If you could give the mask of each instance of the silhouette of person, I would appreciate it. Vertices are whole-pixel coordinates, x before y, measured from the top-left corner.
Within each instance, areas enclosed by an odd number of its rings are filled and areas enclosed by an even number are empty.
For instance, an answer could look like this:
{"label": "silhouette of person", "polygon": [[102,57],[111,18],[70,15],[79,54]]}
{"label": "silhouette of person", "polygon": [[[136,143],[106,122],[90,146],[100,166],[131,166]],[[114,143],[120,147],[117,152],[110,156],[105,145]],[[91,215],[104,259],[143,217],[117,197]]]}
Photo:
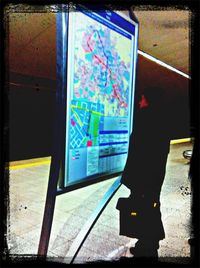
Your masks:
{"label": "silhouette of person", "polygon": [[[131,201],[130,203],[132,207],[136,212],[133,222],[131,235],[127,235],[138,239],[138,240],[134,248],[130,248],[130,252],[136,257],[158,257],[159,241],[165,238],[165,234],[161,217],[160,206],[160,194],[165,175],[166,164],[170,146],[169,115],[169,109],[167,105],[164,93],[160,88],[145,88],[142,93],[137,96],[135,100],[135,104],[134,127],[130,139],[128,156],[124,171],[120,182],[129,188],[131,193],[129,198]],[[135,220],[137,224],[133,224]]]}

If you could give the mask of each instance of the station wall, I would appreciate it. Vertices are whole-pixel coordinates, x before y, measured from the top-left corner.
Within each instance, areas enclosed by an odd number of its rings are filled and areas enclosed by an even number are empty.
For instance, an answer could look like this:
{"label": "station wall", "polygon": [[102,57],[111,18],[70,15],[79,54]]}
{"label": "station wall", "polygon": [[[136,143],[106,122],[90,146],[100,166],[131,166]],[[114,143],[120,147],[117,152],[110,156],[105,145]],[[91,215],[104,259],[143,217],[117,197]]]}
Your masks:
{"label": "station wall", "polygon": [[[41,157],[50,156],[51,152],[53,133],[53,123],[55,118],[56,78],[45,78],[11,72],[8,77],[8,102],[9,106],[7,110],[9,115],[8,125],[9,133],[7,156],[7,161],[13,161]],[[144,87],[152,90],[160,88],[166,92],[167,100],[169,104],[169,120],[171,120],[171,139],[187,138],[192,136],[191,131],[193,128],[190,111],[190,90],[189,79],[167,69],[147,59],[139,54],[138,59],[136,86],[136,90],[138,94],[143,91]]]}

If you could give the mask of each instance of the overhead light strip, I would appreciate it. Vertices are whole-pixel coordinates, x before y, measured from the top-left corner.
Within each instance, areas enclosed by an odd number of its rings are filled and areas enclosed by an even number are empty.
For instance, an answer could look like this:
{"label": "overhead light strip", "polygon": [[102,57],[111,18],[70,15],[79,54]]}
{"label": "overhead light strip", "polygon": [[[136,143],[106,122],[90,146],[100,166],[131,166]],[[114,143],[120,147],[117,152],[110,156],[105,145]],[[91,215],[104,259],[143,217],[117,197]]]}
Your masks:
{"label": "overhead light strip", "polygon": [[138,54],[139,54],[160,65],[166,68],[179,74],[189,79],[190,79],[192,78],[188,75],[169,65],[165,63],[160,60],[159,60],[152,56],[140,50],[138,50]]}

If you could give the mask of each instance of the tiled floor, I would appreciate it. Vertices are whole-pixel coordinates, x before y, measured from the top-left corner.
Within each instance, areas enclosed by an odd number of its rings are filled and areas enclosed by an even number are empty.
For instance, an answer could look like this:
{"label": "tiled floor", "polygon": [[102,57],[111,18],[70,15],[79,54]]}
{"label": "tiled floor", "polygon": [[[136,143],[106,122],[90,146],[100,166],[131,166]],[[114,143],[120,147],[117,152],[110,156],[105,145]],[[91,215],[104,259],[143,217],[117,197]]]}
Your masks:
{"label": "tiled floor", "polygon": [[[8,234],[7,241],[10,256],[21,256],[25,254],[32,255],[37,254],[47,187],[49,172],[49,164],[45,163],[44,165],[21,168],[10,170],[10,203],[8,215]],[[187,240],[190,236],[190,219],[191,215],[190,206],[191,199],[190,182],[188,175],[189,164],[187,160],[182,157],[183,150],[193,148],[189,142],[183,144],[171,145],[171,150],[168,159],[166,176],[162,190],[161,197],[162,209],[162,217],[166,233],[166,239],[160,242],[159,257],[190,257],[190,248]],[[62,262],[68,262],[66,257],[71,246],[81,229],[103,196],[115,179],[111,179],[61,195],[57,196],[53,223],[48,253],[48,257],[55,257],[55,261]],[[115,208],[118,198],[128,196],[130,191],[122,185],[109,203],[93,228],[78,254],[74,262],[82,263],[87,261],[106,260],[114,260],[122,256],[131,256],[128,249],[132,245],[138,240],[122,236],[119,236],[119,217],[118,212]]]}

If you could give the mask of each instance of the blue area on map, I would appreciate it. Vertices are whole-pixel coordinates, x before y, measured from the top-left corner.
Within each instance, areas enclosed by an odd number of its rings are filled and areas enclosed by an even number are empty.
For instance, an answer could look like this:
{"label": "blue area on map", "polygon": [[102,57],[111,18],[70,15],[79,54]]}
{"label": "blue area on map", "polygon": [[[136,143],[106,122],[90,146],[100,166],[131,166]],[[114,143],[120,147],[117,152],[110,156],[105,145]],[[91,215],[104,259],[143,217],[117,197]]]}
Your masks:
{"label": "blue area on map", "polygon": [[[79,10],[86,15],[92,18],[108,27],[113,30],[130,39],[131,39],[132,36],[123,30],[124,29],[133,35],[135,35],[135,25],[134,25],[123,18],[117,14],[111,11],[111,16],[107,16],[107,13],[104,11],[99,11],[98,14],[102,17],[100,17],[93,12],[90,11],[85,9],[84,7],[77,6],[77,10]],[[110,23],[111,21],[112,23],[112,24]]]}
{"label": "blue area on map", "polygon": [[[92,112],[97,112],[103,115],[104,113],[104,105],[100,103],[87,102],[84,100],[81,101],[80,99],[78,100],[72,100],[71,103],[72,107],[73,105],[71,112],[71,121],[73,121],[73,123],[71,123],[70,132],[70,147],[71,149],[78,148],[82,148],[86,146],[87,145],[82,142],[85,142],[85,138],[89,137],[91,139],[89,132],[89,128],[91,123],[91,116]],[[102,117],[104,116],[100,116],[100,125],[102,122]],[[97,139],[98,141],[98,136]]]}
{"label": "blue area on map", "polygon": [[123,142],[110,142],[104,143],[100,143],[100,146],[113,145],[126,144],[129,142],[125,141]]}
{"label": "blue area on map", "polygon": [[128,130],[118,130],[104,131],[102,128],[99,133],[102,134],[127,134],[128,132]]}
{"label": "blue area on map", "polygon": [[102,155],[98,157],[100,158],[104,158],[118,155],[127,154],[127,150],[126,152],[117,153],[108,155]]}

